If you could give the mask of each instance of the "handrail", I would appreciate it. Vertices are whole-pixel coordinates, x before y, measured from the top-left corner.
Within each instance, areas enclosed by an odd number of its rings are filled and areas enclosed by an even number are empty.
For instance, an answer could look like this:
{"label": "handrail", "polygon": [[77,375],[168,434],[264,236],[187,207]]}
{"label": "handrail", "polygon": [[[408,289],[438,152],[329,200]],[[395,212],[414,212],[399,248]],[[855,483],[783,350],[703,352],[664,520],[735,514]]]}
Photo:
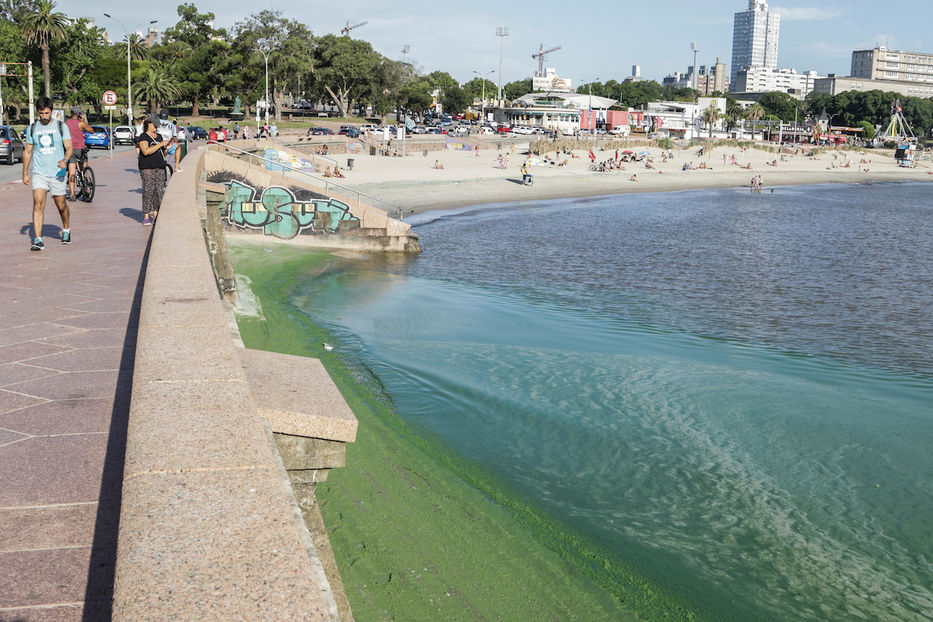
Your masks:
{"label": "handrail", "polygon": [[357,208],[361,207],[361,197],[390,206],[396,211],[398,220],[403,221],[403,211],[401,206],[391,202],[362,192],[345,185],[333,182],[329,180],[296,168],[284,163],[268,159],[264,157],[242,149],[232,146],[225,142],[214,141],[208,140],[207,144],[221,145],[226,150],[231,150],[282,168],[284,178],[284,170],[287,169],[291,172],[300,174],[313,179],[324,184],[324,193],[329,195],[329,188],[332,186],[356,194],[357,204]]}

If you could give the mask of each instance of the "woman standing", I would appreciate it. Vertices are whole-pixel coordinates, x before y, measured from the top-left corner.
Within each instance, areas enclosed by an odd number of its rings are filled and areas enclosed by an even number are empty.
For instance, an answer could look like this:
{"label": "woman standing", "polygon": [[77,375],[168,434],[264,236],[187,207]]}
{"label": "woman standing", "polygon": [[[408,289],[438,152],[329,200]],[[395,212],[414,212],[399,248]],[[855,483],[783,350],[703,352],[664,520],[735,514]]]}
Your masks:
{"label": "woman standing", "polygon": [[173,142],[175,138],[163,140],[158,133],[155,124],[146,119],[138,144],[139,150],[138,165],[142,181],[142,195],[143,225],[148,226],[155,222],[164,192],[166,179],[164,153],[165,148]]}

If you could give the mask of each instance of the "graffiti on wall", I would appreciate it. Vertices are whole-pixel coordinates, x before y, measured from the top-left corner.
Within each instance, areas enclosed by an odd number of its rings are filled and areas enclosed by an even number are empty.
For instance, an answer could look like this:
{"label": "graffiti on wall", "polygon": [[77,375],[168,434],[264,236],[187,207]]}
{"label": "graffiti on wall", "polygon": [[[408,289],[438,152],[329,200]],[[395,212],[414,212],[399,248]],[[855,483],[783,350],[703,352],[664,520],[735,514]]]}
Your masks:
{"label": "graffiti on wall", "polygon": [[224,210],[226,223],[244,229],[262,229],[264,235],[270,235],[282,239],[291,239],[301,234],[315,235],[327,233],[334,234],[341,230],[359,227],[359,219],[351,213],[348,205],[333,198],[325,198],[299,201],[289,189],[277,186],[265,188],[257,198],[257,189],[237,180],[230,181],[226,193]]}

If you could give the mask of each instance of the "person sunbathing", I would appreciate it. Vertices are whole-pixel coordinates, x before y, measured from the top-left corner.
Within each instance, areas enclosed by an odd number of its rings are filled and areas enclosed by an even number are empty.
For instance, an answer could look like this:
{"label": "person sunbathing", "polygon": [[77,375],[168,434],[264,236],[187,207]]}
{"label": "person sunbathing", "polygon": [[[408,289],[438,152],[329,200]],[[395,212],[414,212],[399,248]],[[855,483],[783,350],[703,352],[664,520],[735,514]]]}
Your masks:
{"label": "person sunbathing", "polygon": [[345,177],[342,173],[339,168],[339,166],[335,165],[334,168],[333,176],[337,178],[345,178]]}
{"label": "person sunbathing", "polygon": [[435,160],[434,167],[435,170],[440,170],[444,169],[444,168],[443,164],[439,163],[439,161],[437,160]]}
{"label": "person sunbathing", "polygon": [[327,167],[327,168],[324,173],[324,177],[333,177],[332,171],[331,167]]}

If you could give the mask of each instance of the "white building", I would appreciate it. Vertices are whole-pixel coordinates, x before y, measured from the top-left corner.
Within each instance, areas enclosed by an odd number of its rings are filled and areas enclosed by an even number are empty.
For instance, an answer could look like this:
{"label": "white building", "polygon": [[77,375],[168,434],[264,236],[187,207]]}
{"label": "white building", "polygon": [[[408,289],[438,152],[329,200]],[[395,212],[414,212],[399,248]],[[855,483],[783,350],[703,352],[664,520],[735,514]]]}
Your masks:
{"label": "white building", "polygon": [[581,127],[581,110],[588,110],[592,107],[595,119],[604,122],[608,108],[617,102],[613,99],[566,92],[528,93],[511,102],[512,105],[490,109],[495,121],[513,126],[523,126],[555,130],[568,135],[576,133]]}
{"label": "white building", "polygon": [[745,67],[736,73],[735,81],[730,85],[730,91],[734,93],[763,93],[776,91],[786,93],[800,99],[805,98],[815,87],[816,80],[824,77],[818,75],[816,71],[808,71],[800,74],[794,69],[769,69],[761,67]]}
{"label": "white building", "polygon": [[780,15],[769,10],[765,0],[749,0],[748,11],[734,13],[734,22],[732,58],[730,81],[732,90],[736,90],[735,88],[738,72],[747,67],[762,67],[772,69],[777,69],[778,47],[780,24]]}
{"label": "white building", "polygon": [[660,138],[666,137],[689,140],[700,136],[703,125],[701,120],[704,110],[712,106],[716,107],[719,111],[721,120],[714,124],[714,132],[721,128],[726,110],[727,98],[700,97],[696,103],[680,102],[648,102],[646,108],[646,115],[651,126]]}

